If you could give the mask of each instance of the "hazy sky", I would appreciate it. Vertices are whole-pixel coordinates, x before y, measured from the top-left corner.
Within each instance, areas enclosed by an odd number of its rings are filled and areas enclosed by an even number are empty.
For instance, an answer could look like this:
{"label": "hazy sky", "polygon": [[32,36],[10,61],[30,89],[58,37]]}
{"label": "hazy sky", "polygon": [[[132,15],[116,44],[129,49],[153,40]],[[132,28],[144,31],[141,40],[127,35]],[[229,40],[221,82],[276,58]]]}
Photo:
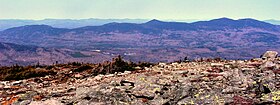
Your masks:
{"label": "hazy sky", "polygon": [[269,19],[276,19],[280,20],[280,0],[0,0],[0,19],[35,19],[56,18],[63,19],[61,18],[74,19],[97,18],[129,18],[134,19],[138,18],[143,19],[172,19],[176,20],[193,19],[210,19],[223,17],[227,17],[235,19],[242,18],[253,18],[262,20]]}

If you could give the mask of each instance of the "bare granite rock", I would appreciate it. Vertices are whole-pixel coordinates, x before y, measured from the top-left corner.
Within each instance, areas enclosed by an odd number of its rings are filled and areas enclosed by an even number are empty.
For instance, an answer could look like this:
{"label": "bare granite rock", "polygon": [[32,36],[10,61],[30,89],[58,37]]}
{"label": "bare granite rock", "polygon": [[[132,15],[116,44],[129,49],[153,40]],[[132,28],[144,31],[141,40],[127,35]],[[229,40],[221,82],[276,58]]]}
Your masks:
{"label": "bare granite rock", "polygon": [[[188,62],[174,63],[169,64],[161,63],[143,70],[127,71],[123,73],[118,73],[92,76],[84,72],[69,72],[75,69],[65,69],[56,75],[52,75],[27,79],[18,81],[0,81],[0,98],[1,104],[25,105],[29,104],[34,105],[109,105],[163,105],[202,104],[208,104],[215,105],[228,104],[232,105],[239,104],[276,104],[280,104],[280,69],[276,67],[280,66],[278,59],[271,59],[269,60],[213,60]],[[275,53],[271,54],[265,54],[264,57],[275,57]]]}

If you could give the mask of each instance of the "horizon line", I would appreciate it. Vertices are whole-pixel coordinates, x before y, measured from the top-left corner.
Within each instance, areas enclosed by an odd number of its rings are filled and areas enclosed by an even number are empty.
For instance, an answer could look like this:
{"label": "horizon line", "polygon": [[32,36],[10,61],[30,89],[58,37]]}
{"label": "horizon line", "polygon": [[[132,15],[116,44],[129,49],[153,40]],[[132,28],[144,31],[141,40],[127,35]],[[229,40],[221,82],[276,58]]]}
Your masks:
{"label": "horizon line", "polygon": [[36,19],[32,19],[16,18],[0,18],[0,20],[30,20],[35,21],[50,20],[88,20],[92,19],[101,20],[127,20],[125,19],[130,20],[152,20],[156,19],[154,20],[170,21],[193,21],[191,20],[195,21],[193,20],[198,21],[204,21],[216,19],[226,18],[234,20],[247,19],[252,19],[265,21],[266,20],[279,20],[277,19],[272,19],[274,18],[266,19],[259,19],[250,17],[242,18],[237,18],[221,17],[216,17],[218,18],[204,19],[165,19],[149,18],[48,18]]}

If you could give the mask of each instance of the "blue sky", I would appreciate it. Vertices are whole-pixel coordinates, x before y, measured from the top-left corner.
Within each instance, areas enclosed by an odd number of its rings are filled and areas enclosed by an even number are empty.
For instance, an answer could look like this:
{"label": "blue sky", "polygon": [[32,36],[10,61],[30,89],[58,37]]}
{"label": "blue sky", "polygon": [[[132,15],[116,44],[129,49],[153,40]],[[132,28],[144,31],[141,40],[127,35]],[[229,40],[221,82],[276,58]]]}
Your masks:
{"label": "blue sky", "polygon": [[121,19],[125,18],[136,19],[171,19],[175,20],[196,19],[211,19],[223,17],[227,17],[235,19],[244,18],[253,18],[262,20],[271,19],[275,19],[280,20],[280,0],[0,0],[0,19],[44,19],[48,18],[65,19],[84,19],[88,18]]}

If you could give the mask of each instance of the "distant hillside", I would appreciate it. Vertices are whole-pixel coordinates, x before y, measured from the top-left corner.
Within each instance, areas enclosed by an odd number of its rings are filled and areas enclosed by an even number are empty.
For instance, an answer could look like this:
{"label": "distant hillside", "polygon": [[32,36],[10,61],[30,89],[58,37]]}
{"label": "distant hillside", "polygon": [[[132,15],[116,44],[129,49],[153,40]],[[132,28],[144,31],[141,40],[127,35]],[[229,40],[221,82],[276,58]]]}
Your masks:
{"label": "distant hillside", "polygon": [[[102,54],[96,53],[91,53],[83,54],[83,52],[74,51],[70,50],[62,50],[50,48],[46,48],[34,46],[21,45],[9,43],[4,43],[0,42],[0,64],[1,66],[18,64],[21,65],[30,65],[39,63],[45,65],[49,65],[57,62],[60,63],[64,63],[77,61],[82,62],[101,62],[106,60],[110,60],[110,56],[106,56]],[[91,57],[96,56],[98,57],[93,58]]]}

